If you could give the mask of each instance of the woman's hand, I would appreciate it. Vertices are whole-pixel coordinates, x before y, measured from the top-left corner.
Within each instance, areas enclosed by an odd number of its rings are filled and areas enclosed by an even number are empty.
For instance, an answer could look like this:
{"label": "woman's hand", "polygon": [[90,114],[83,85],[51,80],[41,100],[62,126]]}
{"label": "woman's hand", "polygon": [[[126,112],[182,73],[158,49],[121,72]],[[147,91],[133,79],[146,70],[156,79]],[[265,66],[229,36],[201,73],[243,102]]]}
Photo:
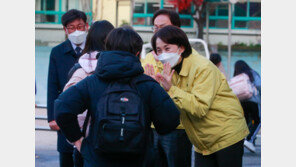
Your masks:
{"label": "woman's hand", "polygon": [[74,142],[74,144],[79,152],[80,152],[82,142],[84,139],[82,136],[80,139]]}
{"label": "woman's hand", "polygon": [[163,69],[163,74],[159,74],[159,72],[156,76],[157,80],[160,80],[160,82],[163,87],[166,91],[169,91],[172,85],[172,79],[174,72],[174,70],[171,70],[171,67],[169,63],[165,63]]}
{"label": "woman's hand", "polygon": [[159,84],[160,83],[160,79],[156,77],[156,76],[153,65],[149,64],[148,63],[145,67],[145,72],[144,73],[149,76],[156,80]]}

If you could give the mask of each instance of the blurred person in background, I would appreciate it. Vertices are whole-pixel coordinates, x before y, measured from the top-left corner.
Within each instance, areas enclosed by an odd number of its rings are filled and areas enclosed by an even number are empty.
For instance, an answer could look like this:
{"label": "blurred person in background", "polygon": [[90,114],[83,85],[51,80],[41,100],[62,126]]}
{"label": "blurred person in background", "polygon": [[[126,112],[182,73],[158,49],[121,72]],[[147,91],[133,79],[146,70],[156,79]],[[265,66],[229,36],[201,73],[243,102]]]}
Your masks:
{"label": "blurred person in background", "polygon": [[255,86],[257,90],[250,99],[245,100],[241,101],[241,104],[243,108],[246,121],[250,131],[250,133],[247,137],[244,143],[244,146],[252,152],[255,153],[256,149],[254,145],[255,140],[257,134],[261,127],[261,78],[259,74],[251,68],[250,67],[246,62],[242,60],[239,60],[235,63],[234,76],[244,73],[248,76],[253,86]]}
{"label": "blurred person in background", "polygon": [[[224,75],[216,68],[214,64],[201,55],[192,54],[192,50],[186,34],[180,28],[173,26],[166,26],[153,35],[151,42],[153,49],[162,65],[156,64],[154,60],[146,63],[145,73],[153,78],[161,84],[176,104],[180,112],[180,117],[182,124],[191,142],[195,147],[195,167],[242,167],[242,159],[244,151],[243,147],[244,139],[249,133],[244,116],[242,108],[238,99],[230,88]],[[175,152],[177,159],[183,156],[182,146],[187,147],[185,142],[183,143],[175,141],[175,145],[172,145],[173,149],[179,149],[181,152]],[[184,134],[178,133],[175,138],[183,138]],[[185,160],[190,162],[190,159]],[[177,162],[180,160],[175,160]]]}
{"label": "blurred person in background", "polygon": [[[70,87],[76,84],[88,76],[94,73],[95,69],[97,65],[97,57],[99,52],[105,50],[105,41],[107,36],[110,31],[114,29],[114,26],[109,22],[105,20],[101,20],[103,21],[99,21],[93,22],[88,32],[86,39],[85,47],[83,51],[83,55],[79,58],[78,63],[70,70],[69,74],[71,77],[68,82],[65,86],[64,91]],[[84,113],[78,115],[78,121],[84,137],[86,137],[88,134],[90,118],[89,119],[89,115],[86,110]],[[73,159],[74,157],[74,166],[77,167],[83,167],[83,159],[77,148],[74,148]]]}
{"label": "blurred person in background", "polygon": [[64,87],[67,82],[68,78],[68,72],[78,60],[81,55],[83,49],[85,45],[85,41],[87,34],[88,26],[86,14],[83,12],[75,9],[71,9],[62,16],[62,20],[63,28],[68,38],[63,42],[52,49],[50,55],[48,75],[47,100],[47,114],[49,125],[52,130],[56,130],[58,135],[57,144],[57,149],[59,153],[60,167],[73,167],[73,156],[72,158],[73,150],[73,146],[66,141],[66,139],[62,133],[54,118],[54,102],[62,92]]}
{"label": "blurred person in background", "polygon": [[222,59],[220,55],[221,54],[216,53],[212,53],[210,56],[210,61],[216,65],[219,70],[223,73],[226,79],[227,79],[227,75],[225,71],[224,66],[222,64]]}

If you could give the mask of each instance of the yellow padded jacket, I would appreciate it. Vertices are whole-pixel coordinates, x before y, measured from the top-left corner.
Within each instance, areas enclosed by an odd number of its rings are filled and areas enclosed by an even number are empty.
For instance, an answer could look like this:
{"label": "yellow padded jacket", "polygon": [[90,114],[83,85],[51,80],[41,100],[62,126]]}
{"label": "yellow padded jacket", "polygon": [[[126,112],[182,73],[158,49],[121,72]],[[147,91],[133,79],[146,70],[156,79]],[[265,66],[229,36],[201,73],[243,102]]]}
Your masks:
{"label": "yellow padded jacket", "polygon": [[[204,155],[208,155],[234,144],[245,138],[249,133],[246,123],[241,105],[238,99],[229,86],[225,77],[215,65],[192,49],[192,54],[183,60],[182,68],[179,74],[175,72],[172,79],[172,83],[173,85],[168,92],[168,93],[177,106],[181,113],[180,117],[181,123],[178,128],[184,128],[187,134],[189,139],[194,146],[196,151]],[[146,64],[152,64],[156,73],[161,73],[163,69],[163,65],[160,61],[156,61],[150,52],[142,61],[142,65],[144,68]]]}

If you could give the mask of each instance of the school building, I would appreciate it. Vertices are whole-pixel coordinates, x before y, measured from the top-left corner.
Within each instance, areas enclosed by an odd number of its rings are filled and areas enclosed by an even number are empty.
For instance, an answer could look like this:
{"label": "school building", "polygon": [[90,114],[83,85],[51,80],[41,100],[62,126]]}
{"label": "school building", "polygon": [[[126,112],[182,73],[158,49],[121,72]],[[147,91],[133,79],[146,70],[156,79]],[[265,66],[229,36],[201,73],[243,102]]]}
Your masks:
{"label": "school building", "polygon": [[[53,46],[65,40],[66,36],[65,36],[61,22],[61,16],[67,11],[74,8],[84,11],[87,15],[89,23],[99,20],[108,20],[116,27],[126,24],[131,25],[141,36],[145,42],[150,42],[152,35],[152,22],[151,22],[153,14],[156,10],[164,8],[179,11],[167,0],[35,0],[35,35],[36,45],[44,45]],[[232,43],[259,44],[261,43],[261,0],[238,0],[238,2],[232,6]],[[228,0],[205,0],[207,3],[209,35],[209,44],[227,44],[228,28]],[[189,38],[196,38],[197,34],[197,26],[191,14],[194,10],[194,4],[190,8],[179,13],[181,18],[182,26],[181,28],[186,32]],[[206,32],[206,28],[204,28],[204,32]]]}

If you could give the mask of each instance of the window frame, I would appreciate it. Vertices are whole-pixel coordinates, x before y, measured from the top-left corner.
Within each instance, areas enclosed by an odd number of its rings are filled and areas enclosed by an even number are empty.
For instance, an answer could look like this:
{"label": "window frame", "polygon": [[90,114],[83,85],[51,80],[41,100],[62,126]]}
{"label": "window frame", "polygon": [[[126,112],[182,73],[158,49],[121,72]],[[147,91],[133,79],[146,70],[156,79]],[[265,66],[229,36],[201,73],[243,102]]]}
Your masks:
{"label": "window frame", "polygon": [[[66,11],[62,11],[62,1],[64,0],[59,0],[58,3],[58,11],[54,10],[46,10],[43,5],[43,10],[35,10],[35,16],[36,14],[51,15],[58,16],[58,21],[56,22],[36,22],[35,20],[35,24],[61,24],[61,19],[62,15],[66,13]],[[90,22],[92,21],[92,17],[93,13],[91,12],[85,12],[86,15],[90,17],[89,23]],[[90,7],[92,10],[93,1],[94,0],[90,0]],[[44,5],[46,0],[42,0],[41,0],[41,5],[42,3]],[[42,2],[43,1],[43,3]]]}
{"label": "window frame", "polygon": [[[235,16],[235,9],[236,5],[233,6],[232,17],[232,26],[231,28],[235,30],[251,30],[248,27],[249,21],[261,21],[261,17],[254,17],[250,16],[250,0],[247,0],[247,7],[246,16]],[[219,9],[219,5],[218,4],[215,10],[215,16],[209,16],[209,21],[212,20],[228,20],[228,16],[219,16],[218,13]],[[247,22],[246,27],[242,28],[238,27],[235,27],[235,22],[237,21],[245,21]],[[223,28],[215,27],[212,26],[208,28],[211,29],[228,29],[228,26],[227,28]],[[260,3],[262,2],[257,2]],[[257,28],[256,30],[258,30]]]}
{"label": "window frame", "polygon": [[[145,19],[150,17],[151,18],[153,17],[153,13],[147,13],[148,8],[147,5],[147,0],[145,0],[144,5],[144,13],[134,13],[133,11],[133,19],[136,18],[145,18]],[[190,19],[190,25],[185,26],[181,26],[181,28],[194,28],[194,20],[192,16],[193,15],[185,14],[179,14],[180,18],[183,19]],[[150,25],[136,25],[134,24],[131,26],[136,27],[153,27]],[[160,0],[159,5],[160,3],[160,8],[158,9],[163,9],[164,7],[164,0]],[[194,10],[194,6],[193,5],[191,6],[192,12]],[[134,9],[133,10],[134,12]]]}
{"label": "window frame", "polygon": [[[234,13],[236,5],[234,5],[232,14],[232,29],[237,30],[250,30],[247,25],[249,24],[249,21],[261,21],[261,17],[254,17],[250,16],[250,0],[247,0],[247,7],[246,16],[235,16],[235,13]],[[144,18],[153,17],[153,13],[147,13],[147,0],[145,0],[144,5],[144,12],[146,13],[133,13],[133,19],[136,18]],[[215,12],[215,16],[211,15],[209,17],[209,21],[212,20],[228,20],[228,15],[226,16],[220,16],[218,15],[219,11],[219,3],[216,7]],[[181,14],[180,13],[180,18],[185,19],[191,19],[191,25],[189,26],[180,26],[183,28],[194,28],[194,22],[195,22],[192,16],[191,15]],[[235,23],[238,21],[245,21],[247,22],[246,27],[243,28],[235,27]],[[137,25],[133,24],[132,26],[137,27],[151,27],[151,25]],[[164,0],[161,0],[160,3],[160,9],[163,9],[164,5]],[[228,29],[228,27],[226,28],[222,28],[210,26],[209,29]],[[190,5],[192,6],[192,9],[194,9],[194,5]],[[262,2],[257,2],[260,3]]]}

